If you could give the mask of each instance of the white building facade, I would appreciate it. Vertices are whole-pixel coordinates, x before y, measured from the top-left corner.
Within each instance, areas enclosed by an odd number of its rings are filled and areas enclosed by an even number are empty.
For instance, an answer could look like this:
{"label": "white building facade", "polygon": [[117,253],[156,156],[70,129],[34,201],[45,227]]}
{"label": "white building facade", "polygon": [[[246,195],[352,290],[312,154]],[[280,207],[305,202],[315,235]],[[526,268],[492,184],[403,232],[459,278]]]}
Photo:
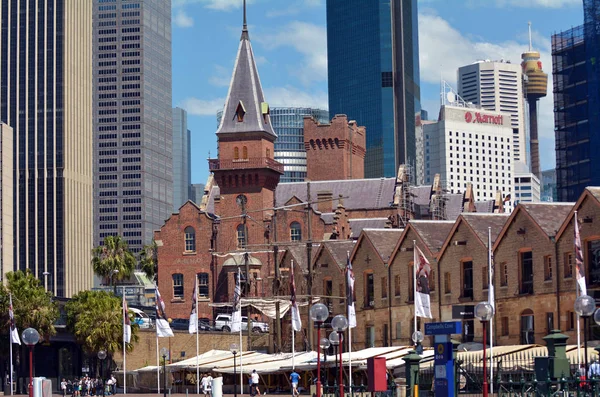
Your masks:
{"label": "white building facade", "polygon": [[509,114],[465,107],[445,105],[440,109],[440,118],[437,123],[423,125],[425,172],[424,183],[431,184],[435,174],[439,173],[448,193],[457,193],[465,191],[469,182],[473,187],[476,201],[485,201],[494,199],[498,190],[505,198],[514,191],[513,181],[512,141],[513,131]]}
{"label": "white building facade", "polygon": [[525,203],[530,202],[541,202],[541,184],[539,179],[535,174],[531,173],[527,167],[519,163],[516,163],[514,169],[514,194],[512,198],[513,204],[515,206],[521,202]]}
{"label": "white building facade", "polygon": [[458,68],[458,93],[464,100],[484,109],[510,114],[510,126],[512,130],[512,152],[514,161],[524,163],[529,167],[530,162],[528,150],[529,145],[524,112],[523,80],[522,67],[518,64],[513,64],[507,61],[493,61],[485,60]]}

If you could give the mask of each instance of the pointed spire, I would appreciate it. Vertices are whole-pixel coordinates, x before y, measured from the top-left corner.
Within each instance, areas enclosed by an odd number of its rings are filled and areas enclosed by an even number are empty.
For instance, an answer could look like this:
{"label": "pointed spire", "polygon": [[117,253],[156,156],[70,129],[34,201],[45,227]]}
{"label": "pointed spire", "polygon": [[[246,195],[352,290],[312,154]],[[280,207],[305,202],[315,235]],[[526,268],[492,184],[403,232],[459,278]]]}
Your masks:
{"label": "pointed spire", "polygon": [[243,27],[242,31],[241,40],[249,40],[249,35],[247,25],[247,19],[246,4],[246,0],[243,0]]}

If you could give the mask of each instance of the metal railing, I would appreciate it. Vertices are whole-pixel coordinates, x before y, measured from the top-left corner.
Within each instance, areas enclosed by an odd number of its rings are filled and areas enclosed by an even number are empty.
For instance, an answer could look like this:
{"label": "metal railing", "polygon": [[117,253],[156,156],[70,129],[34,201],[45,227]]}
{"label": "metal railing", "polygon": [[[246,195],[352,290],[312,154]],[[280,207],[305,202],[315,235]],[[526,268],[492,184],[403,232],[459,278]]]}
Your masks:
{"label": "metal railing", "polygon": [[280,173],[284,174],[284,165],[271,158],[265,157],[260,158],[236,159],[209,159],[209,171],[222,170],[249,169],[268,168]]}

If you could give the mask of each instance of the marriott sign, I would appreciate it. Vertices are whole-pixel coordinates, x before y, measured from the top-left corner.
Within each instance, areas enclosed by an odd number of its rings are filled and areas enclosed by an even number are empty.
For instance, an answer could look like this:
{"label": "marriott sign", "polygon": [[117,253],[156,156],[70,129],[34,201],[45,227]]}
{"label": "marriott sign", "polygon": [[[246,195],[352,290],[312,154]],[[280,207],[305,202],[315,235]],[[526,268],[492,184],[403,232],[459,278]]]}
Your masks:
{"label": "marriott sign", "polygon": [[503,125],[503,116],[499,115],[495,116],[483,114],[479,112],[474,112],[467,111],[465,114],[465,121],[468,123],[475,123],[488,124]]}

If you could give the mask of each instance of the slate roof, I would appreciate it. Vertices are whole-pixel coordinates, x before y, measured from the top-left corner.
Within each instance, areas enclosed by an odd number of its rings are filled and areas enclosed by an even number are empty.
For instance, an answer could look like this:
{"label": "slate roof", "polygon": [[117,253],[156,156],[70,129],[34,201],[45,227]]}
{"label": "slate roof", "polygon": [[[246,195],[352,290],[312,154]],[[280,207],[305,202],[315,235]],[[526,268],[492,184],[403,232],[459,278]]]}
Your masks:
{"label": "slate roof", "polygon": [[475,202],[475,207],[477,212],[482,213],[492,213],[494,208],[495,202],[495,200],[486,200],[488,201],[483,201]]}
{"label": "slate roof", "polygon": [[431,184],[426,186],[413,186],[408,189],[413,199],[413,203],[417,205],[429,205],[431,194],[432,188]]}
{"label": "slate roof", "polygon": [[363,232],[373,245],[375,249],[383,261],[388,261],[404,229],[363,229]]}
{"label": "slate roof", "polygon": [[600,203],[600,187],[586,187],[586,191],[587,189]]}
{"label": "slate roof", "polygon": [[501,231],[505,223],[509,217],[509,214],[494,214],[472,213],[463,213],[461,215],[474,231],[483,244],[487,247],[488,237],[488,227],[491,227],[491,232],[492,244],[493,244]]}
{"label": "slate roof", "polygon": [[[390,206],[394,199],[396,178],[382,178],[378,179],[363,179],[320,181],[310,181],[311,199],[316,200],[318,192],[323,191],[332,191],[332,211],[334,211],[338,204],[337,200],[341,194],[344,198],[343,201],[346,209],[366,209],[385,208]],[[281,206],[295,196],[302,201],[307,201],[307,186],[308,182],[294,182],[290,183],[279,183],[276,190],[276,205]]]}
{"label": "slate roof", "polygon": [[362,219],[348,219],[350,225],[351,231],[351,238],[358,238],[362,230],[368,228],[377,229],[381,229],[385,227],[388,218],[368,218]]}
{"label": "slate roof", "polygon": [[453,221],[440,221],[418,220],[412,220],[408,222],[412,228],[416,231],[432,253],[439,252],[443,245],[455,222]]}
{"label": "slate roof", "polygon": [[345,269],[347,258],[348,252],[352,252],[355,245],[355,241],[349,240],[341,240],[339,241],[330,241],[323,243],[324,247],[328,250],[332,257],[336,262],[340,269]]}
{"label": "slate roof", "polygon": [[555,236],[573,207],[574,203],[520,203],[519,205],[528,213],[547,235],[551,237]]}
{"label": "slate roof", "polygon": [[[277,137],[270,122],[266,123],[263,117],[262,104],[266,102],[264,96],[255,60],[246,25],[244,25],[228,93],[225,104],[221,122],[217,131],[217,135],[245,132],[252,133],[264,133],[270,136],[274,139]],[[242,122],[237,121],[236,111],[241,101],[245,112]]]}
{"label": "slate roof", "polygon": [[[306,260],[307,256],[307,251],[305,242],[300,244],[288,246],[286,249],[293,257],[296,261],[296,264],[299,265],[303,272],[308,271],[308,264]],[[311,264],[314,259],[318,251],[318,247],[313,247],[311,253],[312,257],[311,260]]]}

